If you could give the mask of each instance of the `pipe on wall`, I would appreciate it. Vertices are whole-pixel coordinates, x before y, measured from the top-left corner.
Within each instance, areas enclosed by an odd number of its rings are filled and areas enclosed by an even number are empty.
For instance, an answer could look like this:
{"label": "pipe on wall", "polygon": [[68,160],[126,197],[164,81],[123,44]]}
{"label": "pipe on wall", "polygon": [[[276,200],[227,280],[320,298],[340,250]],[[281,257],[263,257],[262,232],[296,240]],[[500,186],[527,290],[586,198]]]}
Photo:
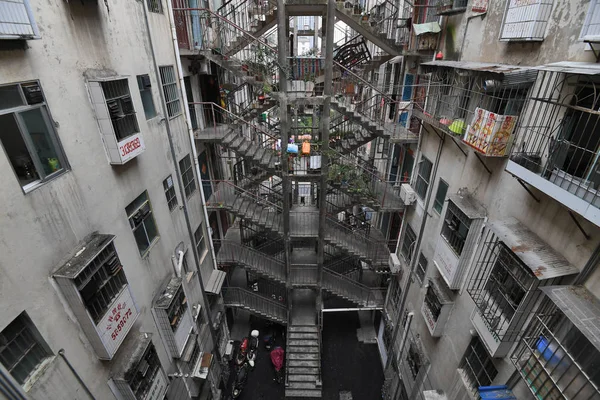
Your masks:
{"label": "pipe on wall", "polygon": [[59,349],[58,354],[65,362],[79,383],[84,389],[88,396],[93,400],[95,400],[95,398],[85,383],[72,365],[67,358],[64,349]]}

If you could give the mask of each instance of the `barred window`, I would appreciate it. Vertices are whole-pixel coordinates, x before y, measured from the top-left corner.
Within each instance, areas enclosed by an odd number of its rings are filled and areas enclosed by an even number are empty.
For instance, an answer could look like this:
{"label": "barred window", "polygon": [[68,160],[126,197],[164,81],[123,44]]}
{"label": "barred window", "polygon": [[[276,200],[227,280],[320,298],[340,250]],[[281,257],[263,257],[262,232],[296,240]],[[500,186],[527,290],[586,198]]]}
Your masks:
{"label": "barred window", "polygon": [[441,235],[455,252],[459,256],[461,255],[470,227],[471,221],[454,203],[449,202],[442,228]]}
{"label": "barred window", "polygon": [[401,253],[405,258],[407,262],[411,262],[411,256],[413,249],[413,245],[416,240],[416,235],[412,228],[407,223],[405,234],[402,242],[401,249]]}
{"label": "barred window", "polygon": [[421,252],[419,258],[415,273],[420,283],[423,283],[426,273],[427,269],[428,261],[423,254]]}
{"label": "barred window", "polygon": [[144,255],[151,245],[158,237],[158,233],[151,205],[148,197],[148,193],[145,191],[126,207],[126,212],[137,243],[140,254]]}
{"label": "barred window", "polygon": [[172,302],[167,311],[167,315],[170,322],[171,328],[174,333],[177,330],[182,318],[188,307],[187,299],[183,290],[183,286],[180,286],[176,293]]}
{"label": "barred window", "polygon": [[443,204],[445,200],[449,185],[444,181],[440,178],[439,181],[437,190],[436,195],[434,201],[433,208],[437,213],[441,214],[443,208]]}
{"label": "barred window", "polygon": [[437,321],[441,312],[442,306],[441,302],[439,300],[431,283],[430,283],[425,296],[424,300],[426,307],[430,314],[434,322],[438,322]]}
{"label": "barred window", "polygon": [[408,348],[406,360],[412,375],[413,379],[416,379],[418,374],[421,369],[423,365],[423,361],[420,353],[415,343],[411,340]]}
{"label": "barred window", "polygon": [[479,386],[489,386],[498,373],[497,369],[494,365],[491,357],[488,353],[483,343],[478,337],[474,337],[467,348],[460,364],[459,368],[463,373],[470,387],[474,394]]}
{"label": "barred window", "polygon": [[116,137],[120,141],[130,136],[140,132],[132,99],[130,93],[127,79],[120,79],[111,81],[101,82],[101,85]]}
{"label": "barred window", "polygon": [[147,1],[148,9],[151,12],[158,13],[162,13],[162,5],[161,0],[145,0]]}
{"label": "barred window", "polygon": [[182,177],[182,181],[184,186],[185,193],[188,198],[196,191],[196,185],[193,170],[193,168],[189,154],[188,153],[179,163],[179,165]]}
{"label": "barred window", "polygon": [[415,186],[415,191],[420,199],[424,199],[426,195],[430,181],[430,177],[432,169],[432,163],[426,157],[422,156],[419,166]]}
{"label": "barred window", "polygon": [[202,229],[202,222],[198,227],[194,234],[194,238],[195,244],[197,251],[198,257],[202,257],[206,248],[205,238]]}
{"label": "barred window", "polygon": [[171,118],[177,116],[181,113],[181,106],[180,102],[179,93],[177,86],[175,71],[173,66],[164,66],[159,68],[160,72],[161,81],[165,98],[167,109],[168,116]]}
{"label": "barred window", "polygon": [[35,327],[25,312],[23,312],[6,327],[0,333],[0,361],[17,382],[22,385],[24,384],[42,361],[51,355],[45,344],[41,342],[41,338]]}
{"label": "barred window", "polygon": [[174,185],[171,174],[163,182],[163,187],[165,191],[165,194],[168,206],[171,211],[176,207],[178,203],[174,186]]}
{"label": "barred window", "polygon": [[151,343],[146,350],[136,369],[132,369],[135,373],[128,381],[130,387],[136,399],[144,399],[146,398],[154,380],[159,372],[160,366],[160,362],[157,354],[154,345]]}

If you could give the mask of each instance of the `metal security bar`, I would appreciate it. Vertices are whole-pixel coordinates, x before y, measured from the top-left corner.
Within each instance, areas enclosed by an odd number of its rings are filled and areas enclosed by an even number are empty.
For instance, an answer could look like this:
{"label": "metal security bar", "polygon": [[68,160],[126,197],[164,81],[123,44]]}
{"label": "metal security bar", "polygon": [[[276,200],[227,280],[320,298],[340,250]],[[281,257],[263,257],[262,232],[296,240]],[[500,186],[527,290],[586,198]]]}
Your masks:
{"label": "metal security bar", "polygon": [[159,68],[160,72],[161,82],[165,98],[167,109],[168,116],[172,118],[180,114],[181,114],[181,104],[179,96],[174,68],[173,66],[163,66]]}
{"label": "metal security bar", "polygon": [[600,79],[594,76],[568,74],[550,71],[541,71],[526,107],[523,111],[517,138],[511,154],[512,161],[594,206],[600,209],[600,196],[598,191],[600,183],[600,116],[597,111],[600,105]]}
{"label": "metal security bar", "polygon": [[478,337],[474,337],[469,344],[466,350],[462,360],[459,366],[459,370],[463,375],[465,379],[469,384],[468,390],[470,390],[473,396],[477,396],[477,388],[481,386],[489,386],[492,382],[498,373],[492,359],[486,349],[484,344]]}
{"label": "metal security bar", "polygon": [[535,397],[541,400],[563,399],[574,400],[595,400],[600,398],[600,369],[597,364],[600,359],[600,352],[565,315],[547,298],[534,317],[522,339],[511,356],[511,360]]}
{"label": "metal security bar", "polygon": [[139,132],[139,128],[132,99],[131,98],[127,79],[120,79],[118,80],[101,82],[101,84],[109,113],[117,139],[120,140]]}
{"label": "metal security bar", "polygon": [[441,235],[460,257],[469,231],[472,220],[467,217],[451,200],[448,204],[441,231]]}

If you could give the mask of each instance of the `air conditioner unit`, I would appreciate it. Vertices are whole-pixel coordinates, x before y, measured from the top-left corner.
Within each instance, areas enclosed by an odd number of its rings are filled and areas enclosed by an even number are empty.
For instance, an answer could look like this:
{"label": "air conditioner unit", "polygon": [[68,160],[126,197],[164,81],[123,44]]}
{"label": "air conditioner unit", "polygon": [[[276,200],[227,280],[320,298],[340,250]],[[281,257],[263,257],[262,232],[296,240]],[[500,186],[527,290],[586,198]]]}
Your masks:
{"label": "air conditioner unit", "polygon": [[401,184],[400,196],[406,206],[411,205],[415,202],[416,198],[416,194],[413,188],[408,184]]}

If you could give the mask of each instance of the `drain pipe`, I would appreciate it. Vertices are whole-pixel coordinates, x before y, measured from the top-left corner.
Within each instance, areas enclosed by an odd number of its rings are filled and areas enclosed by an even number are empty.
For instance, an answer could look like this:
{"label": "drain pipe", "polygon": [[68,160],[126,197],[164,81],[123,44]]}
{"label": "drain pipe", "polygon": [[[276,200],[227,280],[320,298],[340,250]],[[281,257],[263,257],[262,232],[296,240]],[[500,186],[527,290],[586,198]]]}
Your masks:
{"label": "drain pipe", "polygon": [[[433,184],[430,183],[435,181],[443,147],[445,136],[442,136],[439,143],[434,166],[433,167],[432,176],[425,200],[423,217],[412,254],[410,271],[403,288],[402,289],[402,296],[398,311],[398,317],[393,331],[391,343],[393,349],[393,345],[397,339],[402,319],[403,312],[412,280],[418,261],[418,255],[420,250],[420,246],[428,215],[428,210],[433,190]],[[391,361],[392,357],[388,357],[384,371],[388,369],[391,365]]]}
{"label": "drain pipe", "polygon": [[[191,225],[188,209],[187,197],[180,178],[181,174],[174,145],[166,104],[165,96],[163,90],[159,90],[162,112],[163,112],[170,152],[175,170],[177,175],[176,179],[183,205],[182,207],[190,241],[193,245],[194,241],[194,234]],[[196,266],[197,274],[203,300],[206,318],[213,343],[214,351],[216,357],[219,363],[221,362],[221,355],[219,351],[217,337],[208,305],[209,304],[201,274],[200,267],[200,262],[196,247],[192,245],[192,252]],[[157,62],[151,34],[150,24],[148,18],[148,7],[146,1],[142,1],[146,28],[148,33],[148,37],[156,79],[159,84],[161,83],[159,68]],[[175,56],[178,67],[178,72],[181,77],[181,66],[179,56],[171,2],[167,1],[167,8],[171,25],[172,36],[174,37]],[[191,145],[196,166],[196,172],[200,181],[200,174],[198,168],[198,161],[196,149],[193,140],[193,132],[191,132]],[[200,186],[200,193],[205,220],[205,226],[208,226],[208,218],[204,201],[204,195],[201,183]],[[184,109],[186,112],[186,122],[190,127],[189,120],[189,110],[186,102]],[[183,94],[182,104],[185,98],[186,100],[183,82],[180,79],[180,84]],[[209,234],[210,246],[214,261],[214,248]]]}
{"label": "drain pipe", "polygon": [[66,357],[64,348],[58,351],[58,355],[64,360],[68,367],[75,377],[76,379],[79,383],[84,389],[88,396],[93,400],[95,400],[95,398],[89,389],[75,369]]}

